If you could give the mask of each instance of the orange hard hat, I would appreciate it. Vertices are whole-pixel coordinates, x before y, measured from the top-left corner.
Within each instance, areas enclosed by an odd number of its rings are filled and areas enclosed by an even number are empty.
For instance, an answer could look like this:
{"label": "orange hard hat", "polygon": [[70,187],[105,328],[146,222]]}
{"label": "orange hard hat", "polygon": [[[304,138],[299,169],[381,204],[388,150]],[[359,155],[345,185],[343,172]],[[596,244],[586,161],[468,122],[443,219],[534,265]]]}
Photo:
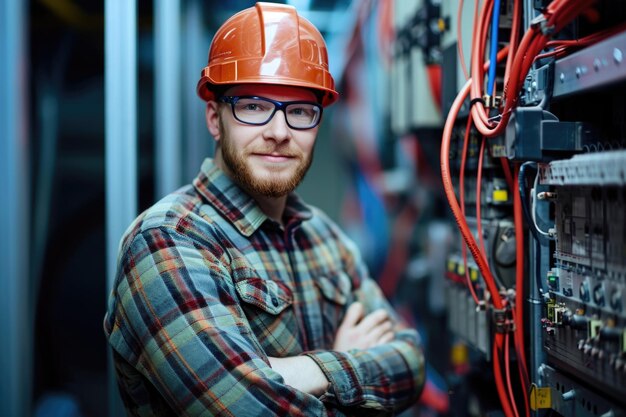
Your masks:
{"label": "orange hard hat", "polygon": [[282,4],[265,3],[259,2],[253,7],[244,10],[229,18],[217,31],[210,46],[208,64],[202,71],[197,87],[197,94],[206,101],[216,99],[215,90],[223,86],[252,83],[286,85],[309,88],[318,92],[323,106],[327,106],[338,100],[338,94],[335,90],[334,81],[329,71],[327,49],[323,38],[318,30],[306,19],[298,15],[294,7]]}

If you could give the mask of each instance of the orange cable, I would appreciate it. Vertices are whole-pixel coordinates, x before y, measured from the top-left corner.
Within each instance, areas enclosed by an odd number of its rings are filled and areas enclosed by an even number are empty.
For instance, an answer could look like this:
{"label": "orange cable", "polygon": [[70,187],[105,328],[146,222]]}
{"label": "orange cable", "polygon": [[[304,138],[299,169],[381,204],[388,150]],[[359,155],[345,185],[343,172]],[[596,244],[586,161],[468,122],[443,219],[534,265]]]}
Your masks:
{"label": "orange cable", "polygon": [[502,378],[502,373],[500,359],[500,350],[503,342],[502,339],[505,336],[501,333],[496,333],[494,339],[492,351],[493,371],[494,377],[499,398],[500,398],[503,410],[506,417],[513,417],[514,415],[512,411],[508,396]]}
{"label": "orange cable", "polygon": [[477,172],[476,195],[475,207],[476,212],[477,228],[477,232],[483,255],[486,256],[486,248],[483,235],[481,217],[482,219],[481,212],[482,207],[481,195],[482,171],[486,138],[482,137],[481,140],[478,163]]}
{"label": "orange cable", "polygon": [[[460,205],[463,216],[465,216],[465,168],[469,138],[469,134],[471,127],[471,117],[468,117],[467,124],[464,136],[464,141],[461,159],[461,163],[459,179],[459,187]],[[471,281],[467,264],[467,248],[465,242],[462,240],[462,253],[464,265],[466,282],[469,290],[470,290],[472,297],[477,305],[481,303],[480,302]]]}
{"label": "orange cable", "polygon": [[[484,106],[479,102],[472,106],[471,110],[475,125],[479,132],[489,138],[503,133],[514,108],[517,104],[518,94],[523,84],[524,79],[534,61],[534,57],[543,49],[551,33],[543,33],[540,29],[544,27],[551,28],[552,33],[560,31],[563,27],[586,9],[592,2],[588,0],[556,0],[549,4],[544,16],[545,20],[544,25],[532,25],[524,35],[517,51],[511,55],[513,59],[510,76],[506,81],[503,95],[504,105],[498,123],[492,123]],[[479,41],[475,39],[472,52],[472,74],[471,99],[480,98],[482,89],[483,75],[479,64],[484,55]],[[482,33],[484,29],[483,19],[478,19],[478,27],[475,32]],[[484,6],[490,2],[486,1],[483,6],[483,17],[488,11]]]}
{"label": "orange cable", "polygon": [[[512,19],[512,23],[511,34],[509,42],[510,51],[510,55],[515,55],[517,51],[517,47],[519,40],[519,36],[521,16],[522,10],[521,12],[522,5],[520,0],[514,0],[514,10]],[[512,63],[512,59],[507,59],[505,69],[504,84],[506,85],[510,72]]]}
{"label": "orange cable", "polygon": [[516,417],[519,417],[519,412],[518,412],[515,400],[510,372],[509,348],[509,342],[510,336],[508,332],[504,336],[504,356],[505,356],[504,360],[506,380],[508,393],[510,401],[512,406],[513,412]]}
{"label": "orange cable", "polygon": [[[528,392],[530,383],[527,368],[528,370],[524,346],[524,318],[523,314],[524,298],[524,254],[525,250],[521,198],[519,187],[513,187],[514,218],[516,242],[516,282],[515,305],[514,314],[515,322],[514,343],[518,360],[518,364],[525,407],[527,417],[530,413],[528,406]],[[514,184],[518,184],[519,170],[519,166],[515,170],[515,180]]]}
{"label": "orange cable", "polygon": [[[442,180],[446,196],[460,231],[482,274],[488,290],[491,295],[494,307],[500,311],[503,307],[503,302],[490,269],[486,260],[478,248],[477,244],[473,237],[456,199],[450,173],[449,151],[453,125],[462,105],[470,91],[472,81],[468,80],[460,91],[453,103],[447,117],[443,133],[440,156]],[[494,374],[499,396],[507,417],[513,417],[503,385],[499,361],[497,357],[494,361]],[[497,53],[497,61],[501,60],[508,54],[508,45]],[[501,334],[496,334],[494,341],[494,347],[501,343]],[[498,350],[494,348],[494,355]]]}
{"label": "orange cable", "polygon": [[506,157],[500,157],[500,160],[504,174],[506,182],[510,190],[514,189],[514,184],[508,160]]}
{"label": "orange cable", "polygon": [[[488,290],[492,297],[492,302],[497,309],[502,309],[503,303],[500,295],[485,257],[481,253],[462,213],[455,195],[450,173],[449,151],[453,125],[463,103],[469,92],[471,85],[471,80],[468,80],[455,99],[448,114],[444,128],[440,154],[441,172],[444,189],[447,199],[460,230],[472,254],[485,281]],[[504,58],[508,51],[508,47],[504,47],[501,51],[498,52],[497,59],[500,60]]]}

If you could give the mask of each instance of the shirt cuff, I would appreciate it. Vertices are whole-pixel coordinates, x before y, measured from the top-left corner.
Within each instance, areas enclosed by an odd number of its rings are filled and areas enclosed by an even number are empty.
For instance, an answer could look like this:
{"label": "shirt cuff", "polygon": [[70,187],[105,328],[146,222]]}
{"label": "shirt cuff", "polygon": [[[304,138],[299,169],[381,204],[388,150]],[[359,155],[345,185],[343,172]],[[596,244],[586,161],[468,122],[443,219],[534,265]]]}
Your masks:
{"label": "shirt cuff", "polygon": [[334,351],[315,351],[304,353],[315,361],[330,382],[330,386],[328,392],[323,395],[321,399],[335,399],[341,406],[353,406],[365,402],[361,379],[355,371],[359,365],[351,358],[349,353]]}

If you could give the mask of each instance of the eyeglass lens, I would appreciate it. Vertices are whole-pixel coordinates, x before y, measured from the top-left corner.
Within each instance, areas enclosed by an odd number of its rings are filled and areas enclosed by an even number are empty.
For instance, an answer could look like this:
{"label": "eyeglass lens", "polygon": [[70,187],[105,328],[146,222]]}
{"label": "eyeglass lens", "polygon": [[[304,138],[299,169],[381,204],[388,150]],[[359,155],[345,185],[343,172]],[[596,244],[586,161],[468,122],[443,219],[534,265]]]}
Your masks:
{"label": "eyeglass lens", "polygon": [[[275,110],[276,105],[272,102],[257,98],[241,98],[233,105],[235,116],[243,122],[257,124],[263,124],[269,121]],[[295,128],[309,128],[316,125],[320,116],[320,106],[310,103],[292,103],[285,106],[285,114],[289,125]]]}

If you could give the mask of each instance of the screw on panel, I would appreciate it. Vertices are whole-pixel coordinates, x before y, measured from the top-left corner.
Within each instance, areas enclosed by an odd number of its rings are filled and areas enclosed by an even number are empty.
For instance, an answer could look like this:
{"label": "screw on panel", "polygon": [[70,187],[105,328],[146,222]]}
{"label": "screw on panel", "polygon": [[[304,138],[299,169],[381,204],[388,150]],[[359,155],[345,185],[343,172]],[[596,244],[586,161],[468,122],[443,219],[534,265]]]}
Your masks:
{"label": "screw on panel", "polygon": [[622,51],[618,48],[614,48],[613,51],[613,57],[614,61],[616,64],[620,64],[622,62],[623,58],[623,56]]}

